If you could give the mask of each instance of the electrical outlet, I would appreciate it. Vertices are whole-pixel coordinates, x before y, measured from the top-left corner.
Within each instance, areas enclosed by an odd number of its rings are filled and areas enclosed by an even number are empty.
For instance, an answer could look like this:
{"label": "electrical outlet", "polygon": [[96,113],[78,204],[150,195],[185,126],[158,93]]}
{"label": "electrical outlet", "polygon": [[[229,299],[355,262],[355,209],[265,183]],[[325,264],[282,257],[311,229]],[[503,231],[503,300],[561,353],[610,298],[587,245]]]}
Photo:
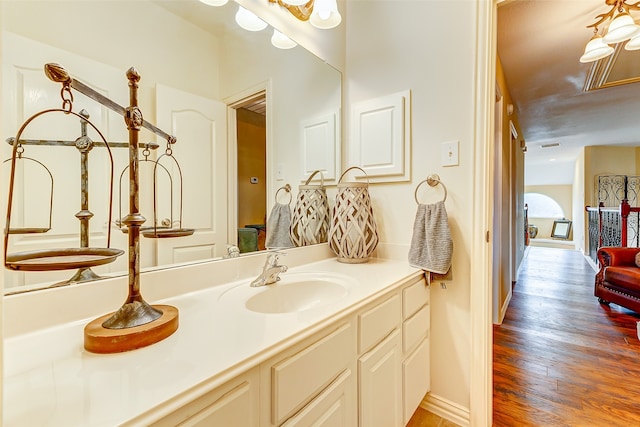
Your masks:
{"label": "electrical outlet", "polygon": [[443,142],[441,150],[441,166],[459,166],[459,141],[450,141],[448,142]]}

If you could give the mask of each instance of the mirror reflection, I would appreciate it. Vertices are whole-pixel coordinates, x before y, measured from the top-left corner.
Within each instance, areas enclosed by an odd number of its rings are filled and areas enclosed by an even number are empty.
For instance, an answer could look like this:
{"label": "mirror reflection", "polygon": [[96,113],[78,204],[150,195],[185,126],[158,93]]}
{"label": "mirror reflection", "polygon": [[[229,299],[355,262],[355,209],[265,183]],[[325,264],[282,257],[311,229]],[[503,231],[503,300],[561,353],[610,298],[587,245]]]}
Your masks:
{"label": "mirror reflection", "polygon": [[[2,2],[2,89],[4,139],[14,136],[22,122],[40,110],[61,107],[60,86],[47,79],[42,68],[48,62],[60,63],[73,76],[121,105],[129,105],[126,70],[133,65],[140,74],[139,104],[145,119],[178,138],[171,150],[182,172],[182,185],[170,184],[178,175],[177,165],[166,164],[167,173],[157,174],[156,201],[153,189],[153,162],[140,163],[140,210],[149,226],[177,226],[196,230],[191,236],[167,239],[141,238],[141,266],[146,269],[226,257],[238,241],[239,229],[256,230],[258,250],[265,247],[267,217],[275,203],[283,201],[277,190],[289,183],[294,201],[299,187],[316,170],[323,170],[325,183],[334,180],[339,161],[341,74],[300,46],[280,50],[271,45],[272,28],[250,33],[233,22],[237,6],[233,1],[222,7],[210,7],[195,0],[183,1],[93,2]],[[74,146],[24,146],[25,154],[45,164],[54,179],[51,229],[45,233],[10,235],[8,252],[80,247],[81,222],[77,216],[83,209],[81,190],[81,155]],[[89,247],[105,247],[111,229],[111,247],[127,250],[127,237],[120,219],[128,212],[128,183],[118,181],[127,164],[129,150],[113,145],[115,185],[110,189],[108,153],[104,147],[94,147],[88,155],[88,210],[92,213],[88,228]],[[15,196],[11,217],[12,227],[38,227],[47,220],[49,189],[39,174],[27,166],[16,169]],[[123,118],[80,94],[74,93],[73,111],[85,110],[90,120],[112,144],[129,141]],[[74,117],[43,117],[32,124],[21,138],[74,141],[82,134],[81,123]],[[22,272],[5,270],[5,293],[42,288],[71,279],[77,271]],[[142,129],[139,142],[158,145],[145,157],[152,161],[167,153],[166,142]],[[92,268],[99,277],[127,274],[126,255],[109,264]],[[8,167],[3,167],[2,206],[6,209]],[[11,157],[11,145],[2,143],[3,160]],[[100,138],[92,128],[86,134],[95,142]],[[111,218],[109,222],[109,194],[112,189]]]}

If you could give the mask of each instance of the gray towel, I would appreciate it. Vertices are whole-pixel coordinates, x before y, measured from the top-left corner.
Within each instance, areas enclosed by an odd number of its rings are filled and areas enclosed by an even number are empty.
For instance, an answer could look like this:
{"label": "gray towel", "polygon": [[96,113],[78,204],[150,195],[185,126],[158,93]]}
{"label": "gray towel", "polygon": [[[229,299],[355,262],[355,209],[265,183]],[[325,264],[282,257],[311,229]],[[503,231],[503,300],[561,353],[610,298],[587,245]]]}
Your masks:
{"label": "gray towel", "polygon": [[436,203],[427,205],[423,204],[419,204],[415,219],[411,244],[408,256],[409,264],[413,267],[439,274],[446,274],[450,267],[453,248],[453,244],[449,227],[447,214],[443,200]]}
{"label": "gray towel", "polygon": [[275,203],[273,207],[267,222],[266,239],[265,244],[266,248],[288,248],[293,246],[290,236],[291,212],[288,204]]}

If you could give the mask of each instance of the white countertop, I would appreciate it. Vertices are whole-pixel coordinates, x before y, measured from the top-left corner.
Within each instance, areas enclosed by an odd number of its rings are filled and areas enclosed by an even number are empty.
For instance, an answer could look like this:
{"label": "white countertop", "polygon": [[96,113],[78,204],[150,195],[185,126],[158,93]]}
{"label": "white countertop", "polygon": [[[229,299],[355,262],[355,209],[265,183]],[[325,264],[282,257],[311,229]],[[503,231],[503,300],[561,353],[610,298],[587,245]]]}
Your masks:
{"label": "white countertop", "polygon": [[67,323],[51,328],[11,337],[5,340],[4,419],[4,427],[71,426],[112,426],[126,424],[143,414],[161,413],[153,409],[170,401],[180,394],[198,389],[204,391],[212,389],[325,326],[339,317],[350,313],[397,285],[406,278],[419,276],[421,271],[410,267],[406,261],[371,259],[367,264],[341,264],[333,258],[292,268],[281,276],[286,284],[287,277],[300,278],[311,273],[327,273],[348,276],[352,281],[346,285],[347,293],[335,301],[318,307],[292,313],[264,314],[248,310],[244,305],[246,298],[268,289],[249,287],[249,280],[245,279],[151,302],[172,305],[179,309],[179,329],[167,339],[148,347],[124,353],[107,355],[92,354],[83,349],[83,327],[94,318]]}

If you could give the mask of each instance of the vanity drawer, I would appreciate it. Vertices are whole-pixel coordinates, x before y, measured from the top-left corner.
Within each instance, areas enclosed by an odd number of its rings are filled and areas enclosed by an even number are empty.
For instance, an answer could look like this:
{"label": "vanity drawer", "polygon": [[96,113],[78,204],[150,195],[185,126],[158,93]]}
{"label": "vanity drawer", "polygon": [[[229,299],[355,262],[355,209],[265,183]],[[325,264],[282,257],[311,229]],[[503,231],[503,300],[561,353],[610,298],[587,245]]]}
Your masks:
{"label": "vanity drawer", "polygon": [[359,354],[365,353],[382,340],[400,324],[401,320],[401,303],[399,295],[394,296],[363,313],[359,315],[358,319],[359,325]]}
{"label": "vanity drawer", "polygon": [[[255,427],[259,426],[259,368],[255,368],[182,406],[162,419],[152,423],[146,422],[144,418],[125,423],[126,426],[141,425],[153,427],[193,427],[216,426],[232,426]],[[158,411],[152,409],[148,414],[153,414]]]}
{"label": "vanity drawer", "polygon": [[425,280],[424,279],[403,289],[403,318],[406,319],[410,317],[422,307],[429,302],[430,290]]}
{"label": "vanity drawer", "polygon": [[283,360],[272,366],[271,371],[272,403],[271,420],[273,424],[279,425],[319,393],[345,369],[355,356],[354,348],[355,336],[351,324],[346,324],[301,351]]}
{"label": "vanity drawer", "polygon": [[414,315],[403,323],[403,352],[406,353],[415,347],[420,341],[428,336],[430,325],[430,313],[429,306],[425,305]]}

